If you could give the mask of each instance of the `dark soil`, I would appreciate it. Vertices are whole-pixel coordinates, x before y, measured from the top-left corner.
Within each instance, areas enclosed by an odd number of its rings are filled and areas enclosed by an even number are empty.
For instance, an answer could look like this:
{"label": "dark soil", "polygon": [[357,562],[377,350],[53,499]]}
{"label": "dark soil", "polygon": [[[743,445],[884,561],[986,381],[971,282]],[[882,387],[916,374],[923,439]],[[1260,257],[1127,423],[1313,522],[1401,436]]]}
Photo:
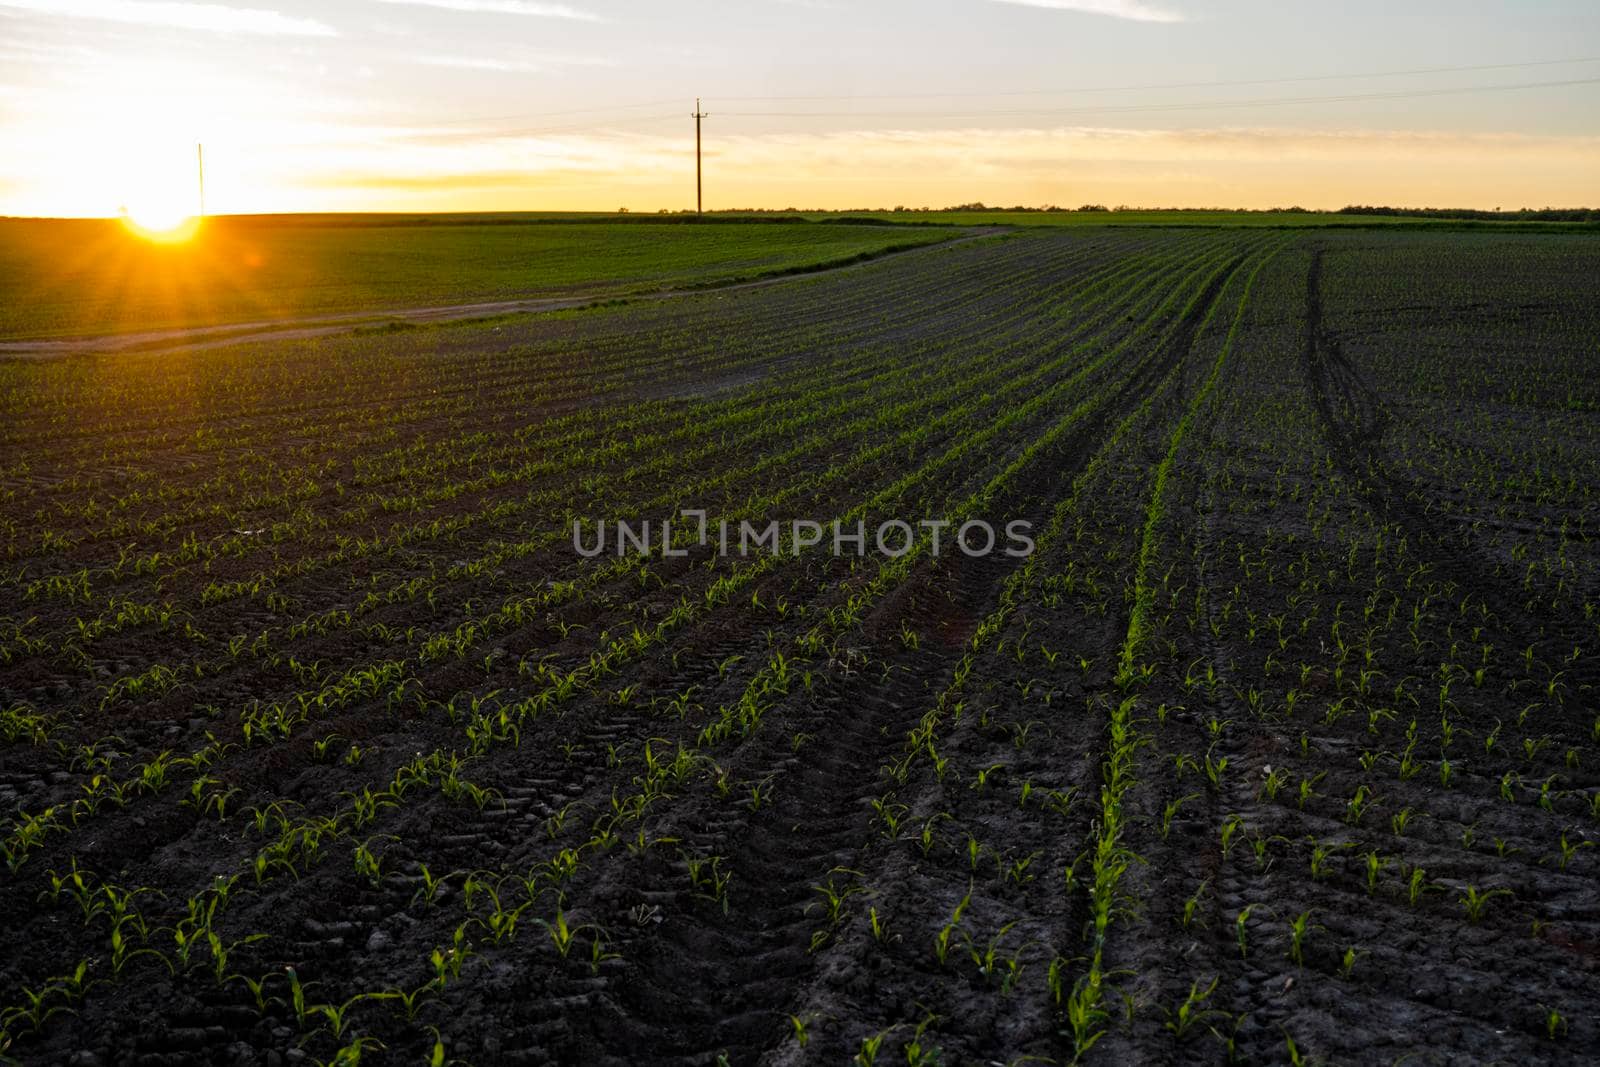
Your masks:
{"label": "dark soil", "polygon": [[[0,907],[0,1041],[18,1062],[84,1065],[345,1062],[680,1064],[1129,1062],[1582,1063],[1600,1053],[1598,658],[1600,444],[1594,239],[1551,235],[1082,231],[945,247],[786,284],[476,324],[0,366],[0,484],[7,496],[0,620],[0,796],[10,811]],[[579,558],[571,520],[668,518],[684,506],[737,520],[979,517],[1031,522],[1034,556],[755,554]],[[1133,784],[1115,796],[1105,786],[1125,759]]]}

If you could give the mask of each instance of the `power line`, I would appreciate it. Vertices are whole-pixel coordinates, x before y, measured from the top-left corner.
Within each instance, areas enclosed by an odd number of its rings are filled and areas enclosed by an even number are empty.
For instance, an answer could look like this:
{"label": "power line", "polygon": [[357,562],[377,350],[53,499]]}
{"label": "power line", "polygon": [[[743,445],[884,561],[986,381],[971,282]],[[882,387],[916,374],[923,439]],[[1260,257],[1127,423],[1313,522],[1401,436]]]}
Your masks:
{"label": "power line", "polygon": [[796,95],[789,96],[718,96],[721,100],[754,102],[931,99],[1108,93],[1174,89],[1234,87],[1380,78],[1527,68],[1600,62],[1600,56],[1579,58],[1424,68],[1347,74],[1331,74],[1238,80],[1151,83],[1131,85],[1019,90],[889,94]]}
{"label": "power line", "polygon": [[1298,96],[1198,102],[1094,106],[1039,109],[994,109],[952,112],[908,111],[721,111],[723,117],[799,118],[961,118],[1023,116],[1048,116],[1078,114],[1114,114],[1226,109],[1247,107],[1390,100],[1600,84],[1600,77],[1486,86],[1470,86],[1401,91],[1317,96]]}
{"label": "power line", "polygon": [[[1536,60],[1524,62],[1465,65],[1342,74],[1325,74],[1278,78],[1133,84],[1118,86],[1093,86],[1039,89],[894,94],[781,95],[775,96],[727,95],[716,98],[732,102],[784,102],[874,100],[954,99],[1085,94],[1200,88],[1215,88],[1304,83],[1542,67],[1600,62],[1600,57],[1578,57],[1567,59]],[[603,115],[671,105],[674,100],[665,98],[597,107],[577,108],[458,118],[429,122],[432,127],[468,126],[580,115]],[[615,122],[636,121],[631,115],[621,115]],[[559,127],[551,132],[564,132],[585,126]],[[654,121],[665,116],[650,116],[642,121]]]}
{"label": "power line", "polygon": [[[1080,106],[1060,108],[1016,108],[957,111],[720,111],[722,117],[755,118],[892,118],[953,119],[1055,116],[1086,114],[1126,114],[1216,110],[1306,104],[1375,101],[1501,92],[1600,84],[1600,77],[1482,86],[1465,86],[1350,94],[1271,97],[1230,100]],[[410,136],[417,140],[468,140],[540,136],[576,132],[598,132],[609,127],[669,122],[678,116],[668,113],[645,116],[630,116],[554,126],[480,130],[440,133],[421,132]]]}

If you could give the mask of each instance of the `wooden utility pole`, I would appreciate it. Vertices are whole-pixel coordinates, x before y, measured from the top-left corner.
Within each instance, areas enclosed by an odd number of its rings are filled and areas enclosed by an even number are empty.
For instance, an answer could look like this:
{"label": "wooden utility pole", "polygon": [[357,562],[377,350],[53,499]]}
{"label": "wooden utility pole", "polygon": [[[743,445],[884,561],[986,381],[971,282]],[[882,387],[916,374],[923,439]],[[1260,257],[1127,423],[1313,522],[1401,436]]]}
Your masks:
{"label": "wooden utility pole", "polygon": [[696,101],[695,111],[692,116],[695,120],[696,126],[696,169],[697,215],[703,213],[701,153],[701,120],[708,116],[700,110],[702,104],[698,97]]}
{"label": "wooden utility pole", "polygon": [[203,144],[197,144],[198,185],[199,201],[199,217],[203,219],[205,215],[205,196],[203,150]]}

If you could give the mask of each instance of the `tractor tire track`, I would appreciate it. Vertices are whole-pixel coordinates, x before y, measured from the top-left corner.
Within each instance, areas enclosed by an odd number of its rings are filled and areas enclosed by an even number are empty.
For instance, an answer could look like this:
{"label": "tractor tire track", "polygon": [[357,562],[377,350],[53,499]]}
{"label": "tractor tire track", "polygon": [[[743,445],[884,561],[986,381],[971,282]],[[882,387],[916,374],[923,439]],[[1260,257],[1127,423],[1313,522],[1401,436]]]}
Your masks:
{"label": "tractor tire track", "polygon": [[[655,1050],[657,1063],[701,1064],[725,1054],[731,1062],[747,1062],[776,1048],[788,1035],[787,1015],[804,999],[826,953],[810,951],[810,938],[822,925],[817,888],[840,870],[857,871],[868,865],[874,845],[869,803],[881,789],[877,773],[926,709],[894,679],[909,670],[934,693],[948,684],[964,650],[960,640],[916,650],[873,648],[867,654],[875,681],[844,685],[817,702],[804,729],[828,741],[788,759],[770,808],[750,818],[731,808],[709,828],[734,876],[733,906],[722,919],[685,914],[662,921],[654,938],[637,946],[636,967],[615,993],[629,1021],[630,1038]],[[1108,429],[1187,357],[1208,313],[1245,259],[1241,254],[1219,267],[1163,342],[1128,370],[1093,413],[1036,461],[1011,494],[1039,521],[1097,450]],[[961,560],[951,568],[949,597],[959,618],[980,619],[993,607],[1015,560],[993,556]],[[733,990],[730,998],[708,1003],[702,993],[709,989]],[[854,875],[837,874],[841,886]]]}
{"label": "tractor tire track", "polygon": [[[1435,572],[1464,592],[1477,594],[1492,610],[1516,647],[1541,646],[1562,637],[1529,620],[1518,590],[1496,574],[1474,544],[1470,529],[1441,526],[1438,515],[1430,515],[1416,503],[1429,495],[1422,487],[1397,474],[1387,461],[1381,444],[1392,417],[1383,396],[1344,355],[1338,336],[1325,324],[1321,292],[1323,248],[1312,248],[1307,280],[1302,368],[1315,407],[1321,419],[1335,466],[1374,512],[1397,525],[1414,544],[1437,546]],[[1600,683],[1599,675],[1580,679],[1590,684]]]}

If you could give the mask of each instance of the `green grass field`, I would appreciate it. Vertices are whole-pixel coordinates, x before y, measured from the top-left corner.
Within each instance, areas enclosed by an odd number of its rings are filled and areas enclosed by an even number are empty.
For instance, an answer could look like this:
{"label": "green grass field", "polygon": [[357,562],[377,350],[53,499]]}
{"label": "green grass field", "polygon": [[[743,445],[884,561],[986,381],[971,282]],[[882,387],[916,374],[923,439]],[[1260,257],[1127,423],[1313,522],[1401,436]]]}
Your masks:
{"label": "green grass field", "polygon": [[162,246],[133,235],[115,220],[0,220],[0,339],[58,337],[233,323],[331,313],[578,294],[611,295],[678,286],[702,285],[813,267],[954,236],[948,228],[826,224],[794,220],[691,225],[642,217],[624,226],[596,216],[470,215],[466,216],[306,216],[214,218],[189,242]]}
{"label": "green grass field", "polygon": [[59,338],[300,318],[307,316],[541,297],[614,296],[677,287],[694,287],[821,267],[923,243],[947,240],[972,227],[1145,227],[1466,229],[1568,232],[1595,228],[1593,223],[1511,222],[1299,212],[1172,211],[1036,212],[986,210],[969,212],[717,213],[700,220],[684,215],[616,215],[557,213],[249,216],[213,217],[190,242],[163,245],[139,237],[114,220],[0,219],[0,289],[9,297],[0,307],[0,340]]}

